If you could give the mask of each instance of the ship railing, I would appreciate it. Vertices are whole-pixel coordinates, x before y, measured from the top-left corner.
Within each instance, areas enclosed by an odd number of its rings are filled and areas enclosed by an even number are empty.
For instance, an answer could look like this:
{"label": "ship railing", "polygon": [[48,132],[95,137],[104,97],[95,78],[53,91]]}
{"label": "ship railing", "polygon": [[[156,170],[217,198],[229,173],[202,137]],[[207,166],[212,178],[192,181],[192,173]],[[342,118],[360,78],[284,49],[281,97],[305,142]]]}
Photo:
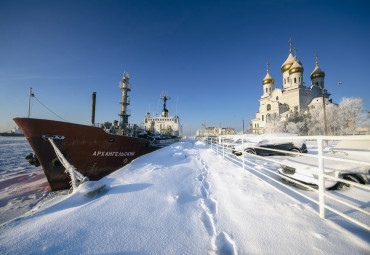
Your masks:
{"label": "ship railing", "polygon": [[119,87],[122,91],[122,89],[127,89],[125,90],[131,91],[131,85],[129,82],[128,84],[126,83],[119,82]]}
{"label": "ship railing", "polygon": [[119,104],[123,104],[130,105],[130,98],[131,97],[127,96],[127,101],[126,102],[122,101],[122,98],[119,99]]}
{"label": "ship railing", "polygon": [[[350,188],[356,188],[360,192],[352,194],[370,194],[370,185],[353,182],[348,180],[325,174],[325,160],[350,163],[360,165],[370,169],[370,162],[333,157],[329,157],[324,153],[340,141],[366,141],[370,141],[370,135],[355,135],[351,136],[312,136],[280,137],[268,138],[275,140],[302,140],[309,141],[308,153],[303,153],[279,150],[255,146],[253,147],[287,154],[295,157],[302,155],[312,158],[312,163],[317,162],[317,167],[318,171],[307,170],[308,172],[316,175],[318,180],[317,187],[300,182],[284,174],[284,176],[277,171],[277,167],[281,167],[286,156],[264,157],[257,155],[246,153],[244,149],[242,151],[242,155],[237,156],[232,153],[232,148],[229,148],[222,138],[216,137],[207,137],[203,139],[215,153],[227,161],[236,166],[240,167],[244,170],[249,170],[257,175],[265,177],[270,181],[266,182],[288,193],[287,189],[318,205],[320,219],[326,219],[326,209],[365,229],[370,232],[370,228],[368,221],[370,211],[366,209],[367,205],[361,201],[360,197],[352,199],[343,199],[343,194],[334,190],[327,190],[325,187],[325,181],[330,179],[350,186]],[[329,146],[324,146],[328,140]],[[282,182],[282,177],[288,182]],[[348,206],[351,210],[345,210]],[[243,144],[242,148],[247,148]],[[368,153],[365,149],[365,154]]]}
{"label": "ship railing", "polygon": [[131,109],[126,109],[125,113],[120,112],[118,115],[121,116],[131,116]]}

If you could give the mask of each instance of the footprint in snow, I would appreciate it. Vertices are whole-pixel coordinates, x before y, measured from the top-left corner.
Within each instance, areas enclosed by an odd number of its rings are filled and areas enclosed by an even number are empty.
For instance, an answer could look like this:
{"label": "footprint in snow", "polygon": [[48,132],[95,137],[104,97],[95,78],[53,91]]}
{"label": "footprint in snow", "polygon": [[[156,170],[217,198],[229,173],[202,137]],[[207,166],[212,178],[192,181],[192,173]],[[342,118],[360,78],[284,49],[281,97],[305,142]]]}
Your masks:
{"label": "footprint in snow", "polygon": [[202,214],[201,219],[207,231],[210,236],[214,236],[215,234],[215,228],[212,215],[211,215],[204,211]]}
{"label": "footprint in snow", "polygon": [[198,177],[198,179],[201,183],[203,181],[204,177],[203,173],[202,175],[201,173]]}
{"label": "footprint in snow", "polygon": [[217,201],[213,199],[205,199],[204,202],[208,209],[210,213],[214,215],[217,214]]}
{"label": "footprint in snow", "polygon": [[208,198],[209,194],[208,190],[205,188],[203,184],[201,186],[201,191],[203,199],[204,198]]}
{"label": "footprint in snow", "polygon": [[236,255],[237,253],[236,247],[234,242],[225,232],[221,232],[217,237],[216,240],[217,254],[224,255]]}
{"label": "footprint in snow", "polygon": [[210,185],[209,182],[208,182],[204,180],[203,181],[202,183],[204,187],[208,190],[210,189]]}

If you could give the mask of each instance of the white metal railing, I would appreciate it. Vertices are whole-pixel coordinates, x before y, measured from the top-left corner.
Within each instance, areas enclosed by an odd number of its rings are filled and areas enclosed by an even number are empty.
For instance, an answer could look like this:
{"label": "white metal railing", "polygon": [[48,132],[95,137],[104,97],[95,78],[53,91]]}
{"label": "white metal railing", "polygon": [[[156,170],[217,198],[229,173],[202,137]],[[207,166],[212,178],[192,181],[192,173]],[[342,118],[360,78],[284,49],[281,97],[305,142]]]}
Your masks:
{"label": "white metal railing", "polygon": [[[370,186],[353,182],[333,176],[325,174],[325,160],[332,160],[340,162],[354,163],[364,166],[370,167],[370,162],[360,161],[352,159],[348,159],[324,156],[324,141],[361,141],[365,140],[370,142],[370,136],[359,135],[361,136],[308,136],[286,137],[280,137],[268,138],[272,140],[296,140],[317,141],[317,154],[311,154],[305,153],[304,155],[312,158],[317,161],[318,168],[318,172],[311,170],[306,171],[318,175],[318,189],[304,183],[298,181],[286,175],[283,176],[285,179],[308,190],[318,193],[318,200],[314,199],[296,188],[288,185],[279,180],[274,179],[272,176],[274,175],[282,177],[282,176],[276,169],[270,169],[255,162],[256,159],[261,159],[282,165],[282,160],[274,157],[264,157],[245,153],[244,138],[242,139],[242,150],[240,156],[236,156],[232,153],[232,149],[226,147],[223,141],[224,139],[220,137],[208,137],[203,140],[208,143],[211,149],[218,155],[222,156],[222,158],[237,166],[254,171],[281,185],[290,190],[319,205],[319,216],[325,220],[325,210],[327,209],[356,224],[370,231],[370,227],[364,223],[334,208],[326,203],[326,198],[351,208],[366,215],[370,215],[370,211],[364,209],[360,207],[344,201],[328,193],[325,187],[325,181],[329,179],[342,182],[366,190],[370,191]],[[254,146],[252,148],[274,151],[295,156],[299,155],[302,153],[274,149],[262,147]],[[266,175],[265,171],[271,173]]]}

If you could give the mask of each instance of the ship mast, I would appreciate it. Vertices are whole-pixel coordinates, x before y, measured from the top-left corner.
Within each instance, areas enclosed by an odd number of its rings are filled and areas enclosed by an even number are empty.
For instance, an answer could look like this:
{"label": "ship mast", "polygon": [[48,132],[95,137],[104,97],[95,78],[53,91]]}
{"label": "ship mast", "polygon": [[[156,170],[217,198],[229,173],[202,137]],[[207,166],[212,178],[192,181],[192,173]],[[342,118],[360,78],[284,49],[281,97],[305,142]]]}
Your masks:
{"label": "ship mast", "polygon": [[131,85],[129,82],[129,74],[126,72],[124,72],[120,84],[119,82],[119,87],[122,92],[122,97],[120,102],[119,102],[121,105],[121,111],[119,115],[120,117],[120,126],[124,131],[127,127],[128,123],[128,118],[131,114],[130,110],[126,108],[129,104],[130,106],[130,100],[127,93],[130,91],[131,91]]}
{"label": "ship mast", "polygon": [[28,118],[30,118],[31,104],[31,97],[35,96],[34,95],[32,92],[32,87],[30,87],[29,90],[29,95],[28,110]]}
{"label": "ship mast", "polygon": [[169,115],[168,110],[166,108],[166,101],[171,99],[170,98],[167,94],[168,93],[164,93],[162,94],[160,99],[164,101],[162,113],[162,117],[168,117]]}

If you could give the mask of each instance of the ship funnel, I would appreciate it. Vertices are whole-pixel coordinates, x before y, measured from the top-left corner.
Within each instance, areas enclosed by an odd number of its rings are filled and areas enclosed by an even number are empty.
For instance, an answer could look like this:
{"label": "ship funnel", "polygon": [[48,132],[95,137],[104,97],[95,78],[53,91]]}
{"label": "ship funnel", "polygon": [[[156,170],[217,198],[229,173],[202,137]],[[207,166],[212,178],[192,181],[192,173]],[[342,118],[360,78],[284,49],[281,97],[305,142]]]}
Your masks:
{"label": "ship funnel", "polygon": [[93,125],[94,127],[95,121],[95,114],[96,98],[96,92],[93,92],[92,97],[92,106],[91,121],[91,125]]}

